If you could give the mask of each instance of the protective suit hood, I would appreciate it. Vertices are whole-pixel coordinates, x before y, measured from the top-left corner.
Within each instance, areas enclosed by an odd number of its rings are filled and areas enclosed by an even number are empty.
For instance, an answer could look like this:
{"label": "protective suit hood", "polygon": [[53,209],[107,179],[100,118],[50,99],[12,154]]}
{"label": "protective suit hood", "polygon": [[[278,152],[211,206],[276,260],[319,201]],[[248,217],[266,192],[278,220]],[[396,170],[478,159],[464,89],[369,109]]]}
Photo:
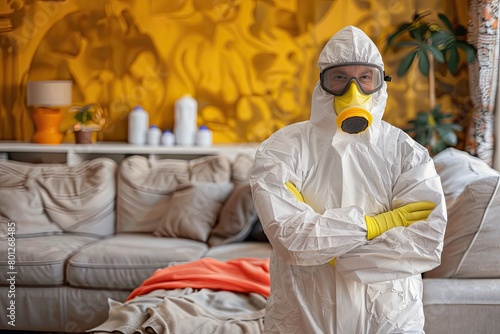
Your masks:
{"label": "protective suit hood", "polygon": [[[321,71],[329,66],[345,63],[354,62],[370,63],[383,67],[382,57],[378,49],[371,39],[361,30],[353,26],[348,26],[336,33],[327,43],[320,54],[318,61],[318,66]],[[322,90],[319,79],[312,94],[311,124],[327,128],[328,132],[333,135],[340,132],[335,122],[337,117],[333,102],[334,96]],[[372,138],[378,133],[387,99],[387,85],[384,81],[383,86],[380,90],[373,94],[373,107],[371,111],[373,119],[373,125],[361,136]]]}

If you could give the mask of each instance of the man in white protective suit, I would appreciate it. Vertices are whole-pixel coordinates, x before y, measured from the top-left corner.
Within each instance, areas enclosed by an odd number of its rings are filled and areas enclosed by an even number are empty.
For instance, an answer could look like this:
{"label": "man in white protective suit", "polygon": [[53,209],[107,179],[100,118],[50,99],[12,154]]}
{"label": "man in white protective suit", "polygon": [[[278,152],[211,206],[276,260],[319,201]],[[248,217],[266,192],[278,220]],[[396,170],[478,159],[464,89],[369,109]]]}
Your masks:
{"label": "man in white protective suit", "polygon": [[333,36],[321,52],[318,62],[321,74],[312,96],[312,113],[309,121],[292,124],[279,130],[262,143],[256,154],[250,181],[254,203],[265,232],[273,247],[270,264],[271,280],[271,293],[267,303],[265,322],[266,333],[344,333],[348,334],[371,333],[423,333],[424,321],[421,274],[437,266],[440,260],[447,217],[441,182],[428,151],[399,129],[382,120],[387,98],[386,83],[391,78],[385,76],[381,54],[374,43],[358,28],[349,25]]}

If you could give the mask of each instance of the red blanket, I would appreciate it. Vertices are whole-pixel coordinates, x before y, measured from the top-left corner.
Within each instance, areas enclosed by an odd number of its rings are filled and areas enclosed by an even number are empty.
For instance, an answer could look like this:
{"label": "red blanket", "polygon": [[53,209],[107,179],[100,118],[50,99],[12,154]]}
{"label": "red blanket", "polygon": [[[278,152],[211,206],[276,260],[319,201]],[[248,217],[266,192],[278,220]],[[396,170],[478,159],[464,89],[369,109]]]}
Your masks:
{"label": "red blanket", "polygon": [[255,292],[268,297],[270,289],[269,266],[269,259],[251,258],[241,258],[222,262],[212,258],[204,258],[199,260],[184,264],[169,267],[157,270],[137,288],[132,291],[127,300],[129,300],[137,296],[143,295],[158,289],[173,289],[190,287],[199,289],[204,288],[245,293]]}

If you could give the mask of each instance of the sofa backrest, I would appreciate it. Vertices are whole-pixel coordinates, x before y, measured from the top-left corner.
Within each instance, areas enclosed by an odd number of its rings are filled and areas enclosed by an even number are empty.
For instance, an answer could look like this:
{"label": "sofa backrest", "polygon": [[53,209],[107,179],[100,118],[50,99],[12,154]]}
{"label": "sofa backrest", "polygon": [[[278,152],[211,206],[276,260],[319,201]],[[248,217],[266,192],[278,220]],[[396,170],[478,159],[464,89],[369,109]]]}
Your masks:
{"label": "sofa backrest", "polygon": [[116,162],[107,158],[98,158],[73,166],[69,166],[65,164],[33,164],[6,160],[0,161],[0,216],[2,223],[0,227],[0,237],[5,237],[6,221],[12,221],[16,223],[16,236],[27,236],[68,232],[85,234],[98,237],[108,236],[114,233],[116,184],[115,180]]}
{"label": "sofa backrest", "polygon": [[253,163],[253,157],[242,153],[231,159],[222,155],[204,157],[191,160],[172,159],[154,160],[139,156],[130,156],[119,163],[104,157],[69,166],[65,164],[36,164],[6,160],[0,161],[0,238],[6,238],[9,221],[16,221],[16,236],[33,236],[59,234],[67,232],[88,234],[92,236],[103,237],[116,233],[152,233],[161,237],[181,237],[206,242],[211,246],[244,240],[258,221],[253,205],[249,183],[249,176]]}

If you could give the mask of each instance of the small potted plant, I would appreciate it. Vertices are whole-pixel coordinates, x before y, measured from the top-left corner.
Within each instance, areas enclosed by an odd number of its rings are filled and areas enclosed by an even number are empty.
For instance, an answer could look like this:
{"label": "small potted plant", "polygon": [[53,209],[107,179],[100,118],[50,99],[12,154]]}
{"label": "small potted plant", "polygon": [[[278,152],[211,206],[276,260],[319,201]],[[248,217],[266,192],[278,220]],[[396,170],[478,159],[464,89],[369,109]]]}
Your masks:
{"label": "small potted plant", "polygon": [[104,125],[106,121],[104,117],[102,107],[97,103],[93,103],[82,106],[74,106],[69,109],[70,112],[75,112],[73,117],[76,123],[73,127],[73,131],[75,136],[75,142],[78,144],[85,144],[92,143],[92,133],[101,130]]}

